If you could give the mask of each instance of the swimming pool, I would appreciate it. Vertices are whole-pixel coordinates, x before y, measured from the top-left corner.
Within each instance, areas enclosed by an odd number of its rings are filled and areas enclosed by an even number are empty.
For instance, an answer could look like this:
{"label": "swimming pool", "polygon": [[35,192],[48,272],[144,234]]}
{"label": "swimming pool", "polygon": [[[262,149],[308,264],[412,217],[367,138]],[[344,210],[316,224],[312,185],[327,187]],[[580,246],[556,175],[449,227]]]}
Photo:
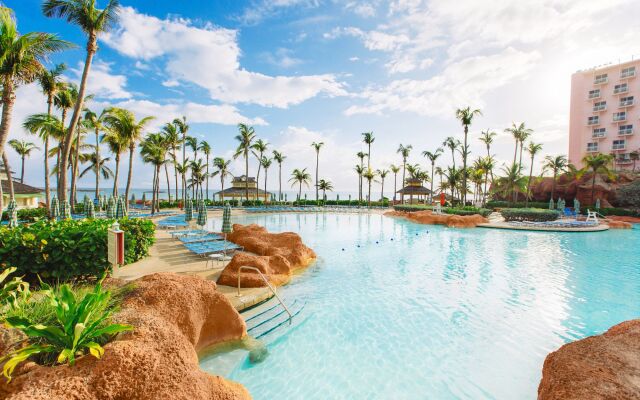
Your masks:
{"label": "swimming pool", "polygon": [[[244,384],[257,399],[535,399],[544,357],[564,343],[602,332],[617,323],[640,316],[640,230],[617,230],[595,233],[557,233],[476,229],[465,230],[423,225],[379,215],[287,214],[238,217],[233,222],[262,224],[272,231],[295,231],[318,253],[318,261],[279,292],[289,299],[306,299],[307,303],[296,324],[268,343],[269,355],[263,363],[253,364],[244,356],[227,370],[226,377]],[[201,360],[202,368],[219,374],[224,355]]]}

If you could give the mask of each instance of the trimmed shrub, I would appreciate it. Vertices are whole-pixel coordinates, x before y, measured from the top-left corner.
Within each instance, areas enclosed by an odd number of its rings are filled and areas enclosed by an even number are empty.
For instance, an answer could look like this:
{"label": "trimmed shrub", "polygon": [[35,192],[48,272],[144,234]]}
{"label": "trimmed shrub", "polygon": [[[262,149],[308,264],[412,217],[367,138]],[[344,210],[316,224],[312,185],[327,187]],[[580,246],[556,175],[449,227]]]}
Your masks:
{"label": "trimmed shrub", "polygon": [[[474,215],[478,214],[484,217],[486,217],[491,214],[492,210],[484,208],[479,208],[471,206],[467,206],[463,207],[443,207],[442,209],[443,213],[455,215],[459,215],[464,216]],[[432,210],[433,208],[432,206],[422,205],[396,205],[393,210],[407,212],[423,211]]]}
{"label": "trimmed shrub", "polygon": [[640,218],[640,210],[636,210],[619,208],[602,208],[597,210],[592,206],[582,206],[581,209],[581,214],[587,215],[587,210],[596,211],[603,215],[608,216],[624,216],[635,217]]}
{"label": "trimmed shrub", "polygon": [[[24,209],[17,209],[17,217],[19,221],[34,222],[43,219],[47,217],[47,208],[28,208]],[[6,221],[9,219],[6,211],[2,213],[2,220]]]}
{"label": "trimmed shrub", "polygon": [[558,211],[554,210],[535,208],[513,208],[509,209],[504,209],[500,212],[506,221],[526,221],[537,222],[554,221],[561,215]]}
{"label": "trimmed shrub", "polygon": [[489,209],[502,208],[533,208],[548,209],[549,202],[529,202],[527,207],[524,202],[519,202],[513,203],[506,201],[491,200],[486,203],[485,207]]}
{"label": "trimmed shrub", "polygon": [[[106,271],[111,272],[111,266],[107,260],[107,231],[114,220],[94,219],[78,220],[51,221],[45,220],[29,225],[21,225],[15,228],[0,228],[0,269],[16,266],[18,274],[25,275],[30,280],[36,280],[36,274],[46,281],[81,279],[99,277]],[[125,263],[132,263],[148,255],[149,248],[154,242],[155,227],[151,221],[140,219],[125,219],[119,221],[121,228],[125,233]]]}

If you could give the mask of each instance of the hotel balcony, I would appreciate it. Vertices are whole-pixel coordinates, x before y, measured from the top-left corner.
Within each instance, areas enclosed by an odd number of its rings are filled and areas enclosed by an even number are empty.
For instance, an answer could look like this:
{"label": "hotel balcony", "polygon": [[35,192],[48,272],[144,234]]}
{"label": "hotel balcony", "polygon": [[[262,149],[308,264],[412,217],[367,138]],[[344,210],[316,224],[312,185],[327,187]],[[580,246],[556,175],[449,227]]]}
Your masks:
{"label": "hotel balcony", "polygon": [[628,164],[632,164],[633,162],[633,160],[629,158],[618,158],[615,160],[616,164],[626,165]]}

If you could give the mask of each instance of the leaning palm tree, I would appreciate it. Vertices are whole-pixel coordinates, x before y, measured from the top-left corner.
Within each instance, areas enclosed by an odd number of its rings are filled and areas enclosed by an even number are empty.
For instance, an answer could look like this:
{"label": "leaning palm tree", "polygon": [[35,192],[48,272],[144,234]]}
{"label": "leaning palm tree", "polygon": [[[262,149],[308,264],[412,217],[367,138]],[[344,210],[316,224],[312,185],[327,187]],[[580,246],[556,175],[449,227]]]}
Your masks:
{"label": "leaning palm tree", "polygon": [[554,156],[546,156],[543,166],[543,171],[548,170],[552,170],[553,176],[551,195],[550,199],[554,199],[555,188],[558,174],[564,172],[568,166],[568,162],[567,157],[563,155],[552,157]]}
{"label": "leaning palm tree", "polygon": [[[187,133],[190,127],[187,123],[186,116],[183,116],[182,119],[176,117],[173,121],[173,124],[176,128],[181,137],[180,143],[182,144],[182,165],[184,168],[187,164],[186,151]],[[183,205],[186,200],[186,169],[183,168],[184,172],[181,176],[182,180],[182,195]]]}
{"label": "leaning palm tree", "polygon": [[365,167],[361,165],[356,165],[354,170],[358,175],[358,183],[359,181],[358,190],[358,201],[361,202],[362,200],[362,187],[363,175],[365,171]]}
{"label": "leaning palm tree", "polygon": [[[104,109],[98,114],[86,108],[84,118],[85,124],[87,127],[94,130],[95,138],[95,165],[102,165],[100,154],[100,134],[104,129],[104,119],[108,109]],[[99,188],[100,178],[101,174],[97,173],[95,175],[95,199],[98,199],[100,194]]]}
{"label": "leaning palm tree", "polygon": [[264,190],[265,202],[266,204],[267,196],[267,188],[268,170],[272,164],[272,159],[265,156],[259,161],[261,165],[264,170],[264,176],[265,174],[264,181]]}
{"label": "leaning palm tree", "polygon": [[[42,63],[46,61],[51,54],[72,47],[69,43],[61,40],[53,34],[38,32],[32,32],[21,35],[18,31],[17,24],[12,11],[5,7],[0,7],[0,79],[2,95],[2,113],[0,123],[0,154],[3,158],[7,171],[11,170],[7,162],[4,148],[11,130],[12,115],[16,97],[16,89],[21,85],[30,83],[38,79],[44,69]],[[13,179],[8,179],[10,195],[13,200]],[[0,209],[2,209],[2,193],[0,193]]]}
{"label": "leaning palm tree", "polygon": [[389,170],[383,169],[379,169],[375,172],[380,176],[381,180],[381,201],[384,201],[384,183],[385,179],[389,172]]}
{"label": "leaning palm tree", "polygon": [[213,163],[217,170],[212,173],[212,177],[218,175],[220,176],[221,186],[220,197],[222,202],[224,203],[224,184],[225,180],[229,174],[229,167],[232,160],[226,160],[221,157],[217,157],[213,159]]}
{"label": "leaning palm tree", "polygon": [[[491,153],[490,152],[494,139],[497,135],[497,133],[488,129],[486,130],[481,132],[481,135],[479,139],[483,144],[484,142],[487,152],[487,157],[491,157]],[[492,181],[493,179],[493,171],[490,171],[491,177]]]}
{"label": "leaning palm tree", "polygon": [[23,140],[11,139],[8,143],[21,158],[21,168],[20,183],[24,183],[24,166],[26,158],[30,156],[33,150],[40,149],[34,143]]}
{"label": "leaning palm tree", "polygon": [[368,207],[371,207],[371,184],[374,179],[376,175],[376,174],[372,169],[368,168],[367,168],[363,174],[363,177],[367,180],[368,184]]}
{"label": "leaning palm tree", "polygon": [[525,199],[525,207],[529,207],[528,206],[529,197],[531,192],[533,168],[535,155],[542,150],[542,144],[537,144],[530,142],[528,148],[527,146],[527,151],[531,157],[531,161],[530,172],[527,182],[527,191]]}
{"label": "leaning palm tree", "polygon": [[[177,158],[177,151],[180,147],[182,142],[179,134],[178,129],[173,123],[167,123],[162,127],[161,131],[165,138],[165,140],[169,146],[170,150],[169,155],[171,158],[171,163],[173,164],[174,168],[175,199],[178,200],[178,181]],[[171,203],[171,194],[169,191],[169,200]]]}
{"label": "leaning palm tree", "polygon": [[390,167],[391,172],[394,174],[394,192],[393,197],[394,203],[396,199],[397,185],[397,174],[399,173],[400,169],[401,168],[397,166],[392,164]]}
{"label": "leaning palm tree", "polygon": [[168,150],[168,145],[162,134],[158,133],[151,133],[146,136],[140,145],[140,153],[144,162],[153,165],[154,167],[152,198],[152,207],[151,214],[155,214],[156,210],[159,210],[159,182],[160,168],[166,161],[166,154]]}
{"label": "leaning palm tree", "polygon": [[[471,110],[469,106],[465,108],[456,110],[456,118],[460,121],[463,126],[464,130],[464,140],[462,149],[463,167],[462,171],[463,177],[463,187],[466,187],[467,177],[467,158],[469,153],[467,140],[468,136],[468,129],[472,122],[475,115],[482,115],[481,111],[478,109]],[[466,193],[463,193],[462,198],[463,205],[467,204],[466,203]]]}
{"label": "leaning palm tree", "polygon": [[319,170],[319,156],[320,150],[324,144],[323,142],[313,142],[311,146],[313,147],[316,153],[316,161],[315,178],[315,182],[316,202],[318,202],[319,198],[319,188],[318,186],[319,182],[318,178]]}
{"label": "leaning palm tree", "polygon": [[246,200],[249,201],[249,190],[248,186],[249,172],[248,159],[250,150],[251,150],[254,143],[255,137],[255,132],[254,128],[247,125],[241,122],[238,126],[239,134],[235,138],[238,142],[238,146],[233,156],[234,160],[235,159],[242,155],[245,161],[245,192]]}
{"label": "leaning palm tree", "polygon": [[591,195],[591,203],[594,204],[595,188],[595,183],[597,174],[605,174],[612,178],[613,178],[613,173],[609,170],[608,166],[613,160],[613,156],[607,154],[603,154],[599,153],[594,155],[588,155],[582,159],[584,166],[582,170],[580,170],[578,177],[581,177],[584,173],[588,172],[592,172]]}
{"label": "leaning palm tree", "polygon": [[107,164],[110,160],[109,156],[101,159],[96,150],[93,153],[89,154],[88,160],[89,164],[79,175],[80,178],[84,177],[88,172],[92,172],[96,175],[102,176],[104,180],[112,178],[114,174]]}
{"label": "leaning palm tree", "polygon": [[281,152],[274,150],[273,149],[272,155],[273,153],[273,158],[278,164],[279,184],[279,188],[278,201],[282,201],[282,188],[281,184],[282,180],[282,163],[283,163],[286,156],[284,156]]}
{"label": "leaning palm tree", "polygon": [[302,199],[301,198],[301,192],[303,183],[308,187],[311,180],[311,177],[306,168],[300,169],[297,168],[292,171],[291,179],[290,177],[289,182],[292,182],[292,187],[297,184],[299,185],[298,200]]}
{"label": "leaning palm tree", "polygon": [[[107,31],[116,25],[118,18],[119,0],[110,0],[104,9],[96,9],[96,0],[45,0],[42,6],[43,14],[48,17],[60,17],[78,26],[87,36],[86,55],[83,72],[80,83],[78,101],[75,105],[74,110],[65,139],[63,149],[64,149],[60,171],[66,171],[70,148],[70,144],[77,128],[83,108],[87,81],[93,58],[98,49],[97,41],[99,35]],[[66,200],[66,174],[60,173],[59,196],[62,201]]]}
{"label": "leaning palm tree", "polygon": [[461,145],[460,141],[452,137],[447,137],[442,144],[443,146],[447,148],[451,151],[452,159],[452,168],[456,170],[455,156],[455,152]]}
{"label": "leaning palm tree", "polygon": [[[199,143],[197,138],[192,136],[186,136],[185,139],[184,144],[184,148],[189,147],[193,153],[193,157],[194,161],[197,160],[197,152],[199,147]],[[195,187],[192,185],[190,185],[192,189],[192,198],[195,198]],[[194,177],[194,172],[192,168],[191,170],[191,180],[193,183]]]}
{"label": "leaning palm tree", "polygon": [[[412,145],[409,145],[405,146],[401,144],[400,144],[397,150],[397,151],[401,156],[403,160],[402,186],[404,187],[406,179],[406,166],[407,160],[412,149]],[[401,196],[401,200],[403,203],[404,199],[404,193],[402,193]]]}
{"label": "leaning palm tree", "polygon": [[205,179],[206,187],[205,192],[206,190],[206,200],[209,200],[209,175],[210,177],[209,168],[209,163],[211,152],[211,146],[204,140],[199,143],[198,149],[205,155],[206,163],[206,175]]}
{"label": "leaning palm tree", "polygon": [[515,146],[513,163],[515,164],[518,152],[518,149],[520,145],[520,162],[518,163],[520,168],[522,167],[521,159],[522,160],[523,145],[526,140],[533,133],[532,129],[526,128],[524,121],[517,126],[514,122],[510,128],[505,129],[505,132],[511,133],[513,137],[515,142]]}
{"label": "leaning palm tree", "polygon": [[112,194],[114,197],[118,197],[118,184],[120,165],[120,161],[122,153],[126,150],[128,144],[126,137],[122,137],[115,131],[109,131],[105,134],[104,134],[101,141],[107,144],[107,146],[112,154],[114,155],[115,161],[115,167],[114,180]]}
{"label": "leaning palm tree", "polygon": [[370,160],[371,162],[371,145],[375,140],[375,136],[374,138],[373,132],[364,132],[366,133],[362,133],[363,138],[363,142],[368,145],[367,161],[368,159],[367,168],[371,168]]}
{"label": "leaning palm tree", "polygon": [[[45,191],[48,199],[50,195],[49,180],[51,173],[49,166],[49,160],[50,154],[49,143],[50,139],[60,139],[64,134],[63,126],[60,120],[56,117],[48,114],[41,113],[29,116],[23,124],[23,128],[32,134],[38,135],[45,145],[44,157],[45,169]],[[50,203],[49,202],[47,206],[48,208]]]}
{"label": "leaning palm tree", "polygon": [[435,165],[436,161],[440,156],[442,154],[442,150],[443,149],[439,148],[434,152],[427,151],[423,151],[422,155],[427,158],[428,158],[431,164],[431,174],[430,199],[432,202],[433,198],[433,180],[435,169]]}
{"label": "leaning palm tree", "polygon": [[259,180],[260,172],[262,167],[261,162],[264,154],[267,150],[269,143],[262,140],[263,139],[258,139],[252,146],[252,154],[256,157],[258,164],[258,168],[256,176],[256,200],[258,200],[258,194]]}
{"label": "leaning palm tree", "polygon": [[[364,158],[368,156],[368,154],[361,151],[356,154],[360,161],[360,166],[363,173],[365,169],[364,166],[364,161],[363,163]],[[359,192],[360,194],[359,201],[362,201],[362,194],[363,192],[362,187],[363,183],[362,174],[360,174],[359,177]]]}
{"label": "leaning palm tree", "polygon": [[318,187],[323,193],[323,201],[326,201],[326,192],[329,191],[333,191],[333,186],[331,182],[327,180],[321,178],[318,182]]}

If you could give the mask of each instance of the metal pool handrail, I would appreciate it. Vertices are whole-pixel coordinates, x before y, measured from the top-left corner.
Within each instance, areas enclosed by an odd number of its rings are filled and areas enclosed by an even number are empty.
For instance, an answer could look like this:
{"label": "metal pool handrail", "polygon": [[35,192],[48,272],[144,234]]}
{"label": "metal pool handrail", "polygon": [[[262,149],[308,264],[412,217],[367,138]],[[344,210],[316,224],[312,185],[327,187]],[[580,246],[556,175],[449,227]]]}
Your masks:
{"label": "metal pool handrail", "polygon": [[240,290],[241,288],[241,270],[246,269],[252,270],[257,272],[263,280],[267,286],[282,306],[289,316],[289,323],[291,323],[293,316],[289,309],[284,303],[277,293],[274,287],[273,288],[266,278],[258,268],[249,266],[240,266],[238,270],[238,288],[237,297],[241,296]]}

